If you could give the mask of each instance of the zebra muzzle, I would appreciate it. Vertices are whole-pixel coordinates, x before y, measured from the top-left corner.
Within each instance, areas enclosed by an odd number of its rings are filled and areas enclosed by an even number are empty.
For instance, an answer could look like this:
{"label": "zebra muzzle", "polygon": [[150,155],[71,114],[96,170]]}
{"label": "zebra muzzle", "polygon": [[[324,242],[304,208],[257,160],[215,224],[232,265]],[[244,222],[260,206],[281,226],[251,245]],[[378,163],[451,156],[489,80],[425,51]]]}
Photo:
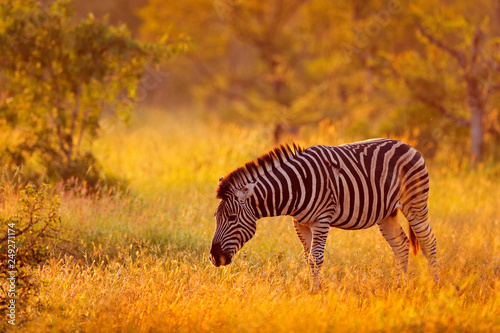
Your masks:
{"label": "zebra muzzle", "polygon": [[209,257],[211,261],[216,267],[223,266],[227,265],[231,263],[232,256],[226,253],[223,253],[222,250],[221,245],[218,243],[214,244],[213,244],[210,252],[210,256]]}

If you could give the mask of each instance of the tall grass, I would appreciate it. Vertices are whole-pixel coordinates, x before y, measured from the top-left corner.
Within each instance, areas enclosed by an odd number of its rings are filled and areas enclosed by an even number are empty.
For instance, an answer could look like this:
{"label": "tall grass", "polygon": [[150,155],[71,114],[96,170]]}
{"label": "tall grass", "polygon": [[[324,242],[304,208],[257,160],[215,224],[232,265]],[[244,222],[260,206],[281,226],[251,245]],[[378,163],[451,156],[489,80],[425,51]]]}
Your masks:
{"label": "tall grass", "polygon": [[[73,193],[63,194],[62,220],[79,258],[64,256],[51,259],[40,267],[33,267],[31,273],[41,283],[36,301],[22,309],[23,325],[7,328],[19,332],[197,332],[210,331],[277,332],[332,331],[365,332],[371,331],[412,332],[500,331],[500,286],[499,237],[500,217],[498,176],[486,168],[473,172],[441,165],[431,165],[431,223],[438,240],[438,261],[441,284],[435,287],[423,256],[411,258],[408,277],[398,278],[391,249],[376,228],[360,231],[331,230],[326,248],[321,292],[310,295],[308,270],[303,259],[302,248],[287,217],[260,220],[256,235],[240,252],[231,265],[221,268],[212,267],[207,258],[214,227],[213,213],[217,203],[214,195],[217,178],[271,148],[271,131],[265,128],[251,130],[213,121],[204,122],[160,113],[143,113],[127,128],[109,126],[95,148],[107,171],[126,179],[130,187],[129,192],[97,199]],[[343,140],[333,126],[324,123],[316,132],[307,132],[294,139],[305,144],[340,144]],[[12,205],[8,198],[5,207]]]}

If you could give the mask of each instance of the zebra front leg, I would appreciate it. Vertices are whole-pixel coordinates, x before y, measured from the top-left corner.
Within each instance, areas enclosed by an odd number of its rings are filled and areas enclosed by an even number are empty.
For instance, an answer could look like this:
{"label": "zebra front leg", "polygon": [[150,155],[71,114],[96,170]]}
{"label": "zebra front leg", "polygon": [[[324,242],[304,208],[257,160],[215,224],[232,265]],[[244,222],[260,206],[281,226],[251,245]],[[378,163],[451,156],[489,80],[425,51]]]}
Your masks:
{"label": "zebra front leg", "polygon": [[293,219],[294,227],[299,238],[303,246],[304,250],[304,257],[306,262],[310,268],[310,270],[313,280],[311,286],[311,291],[319,289],[319,285],[318,274],[314,271],[317,267],[316,263],[311,254],[311,247],[313,239],[313,234],[311,228],[307,224],[303,224],[299,222],[295,219]]}
{"label": "zebra front leg", "polygon": [[324,250],[329,229],[329,225],[327,224],[316,223],[309,225],[302,224],[294,219],[294,224],[296,232],[304,247],[304,253],[306,261],[309,265],[312,279],[311,287],[311,291],[314,292],[320,289],[320,284],[319,273],[324,260]]}
{"label": "zebra front leg", "polygon": [[304,254],[306,262],[308,262],[309,264],[311,248],[312,240],[312,233],[310,228],[306,225],[299,223],[294,217],[293,221],[294,223],[294,227],[299,238],[303,246],[304,250]]}
{"label": "zebra front leg", "polygon": [[324,251],[329,230],[330,227],[328,223],[317,222],[311,225],[312,239],[309,264],[311,269],[312,281],[311,292],[316,292],[321,288],[319,275],[324,259]]}

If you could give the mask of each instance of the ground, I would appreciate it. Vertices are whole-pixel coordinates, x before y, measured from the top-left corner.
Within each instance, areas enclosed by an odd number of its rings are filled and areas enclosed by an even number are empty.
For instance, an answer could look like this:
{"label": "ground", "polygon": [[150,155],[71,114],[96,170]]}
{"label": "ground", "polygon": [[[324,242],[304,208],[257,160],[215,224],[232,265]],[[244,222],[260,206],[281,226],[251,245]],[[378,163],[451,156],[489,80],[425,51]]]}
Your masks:
{"label": "ground", "polygon": [[[500,242],[499,171],[493,167],[481,166],[475,171],[468,170],[450,155],[448,161],[428,161],[431,178],[430,207],[431,224],[438,241],[439,286],[434,284],[423,254],[410,258],[409,275],[398,279],[391,250],[376,227],[361,231],[331,230],[327,244],[320,292],[310,294],[308,269],[303,259],[302,247],[294,232],[291,219],[284,217],[259,221],[256,235],[235,257],[230,266],[215,268],[207,258],[215,225],[213,214],[218,202],[214,197],[218,178],[272,148],[270,129],[251,129],[210,121],[205,123],[159,113],[144,113],[133,121],[131,127],[110,125],[103,128],[103,137],[96,143],[95,151],[107,171],[128,180],[128,188],[119,195],[103,195],[98,199],[82,195],[83,188],[62,195],[62,222],[77,252],[77,258],[67,255],[49,259],[41,266],[32,268],[31,274],[39,283],[38,293],[20,309],[19,319],[26,321],[8,329],[14,332],[202,332],[206,331],[281,332],[366,332],[370,331],[401,332],[500,331]],[[351,139],[337,137],[333,127],[323,131],[306,134],[299,140],[301,144],[340,144]],[[14,199],[9,199],[4,208],[14,204]],[[404,217],[399,216],[400,222],[405,225]]]}

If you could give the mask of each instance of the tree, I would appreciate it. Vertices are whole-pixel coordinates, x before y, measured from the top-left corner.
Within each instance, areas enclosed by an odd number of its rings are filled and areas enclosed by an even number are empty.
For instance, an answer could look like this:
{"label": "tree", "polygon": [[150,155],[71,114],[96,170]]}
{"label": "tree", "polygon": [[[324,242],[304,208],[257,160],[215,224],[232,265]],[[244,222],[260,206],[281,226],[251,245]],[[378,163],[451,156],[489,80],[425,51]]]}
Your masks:
{"label": "tree", "polygon": [[341,124],[340,128],[350,136],[362,138],[410,133],[411,138],[421,142],[418,146],[429,157],[445,142],[471,157],[472,161],[480,161],[484,151],[500,142],[500,130],[498,76],[500,21],[500,1],[480,0],[473,3],[422,0],[407,2],[396,0],[346,0],[333,2],[320,0],[265,1],[261,0],[190,0],[164,6],[162,0],[152,0],[140,13],[143,18],[142,35],[151,38],[166,30],[174,35],[185,30],[197,41],[194,52],[169,69],[179,86],[190,93],[189,100],[203,100],[210,111],[225,118],[236,119],[234,113],[264,124],[273,123],[276,130],[287,125],[298,126],[327,117]]}
{"label": "tree", "polygon": [[69,0],[57,0],[46,6],[35,0],[7,0],[0,5],[0,72],[3,76],[0,100],[0,125],[12,133],[12,139],[2,148],[1,157],[12,165],[25,165],[29,160],[45,168],[44,172],[51,180],[66,179],[71,177],[84,178],[93,184],[101,178],[98,164],[91,152],[91,144],[98,134],[99,121],[105,110],[123,117],[131,110],[138,85],[147,63],[157,61],[164,56],[171,56],[184,48],[184,44],[164,45],[143,43],[133,39],[125,26],[114,27],[107,24],[106,20],[97,20],[91,15],[75,24]]}
{"label": "tree", "polygon": [[164,6],[162,0],[152,0],[141,12],[144,22],[141,35],[153,39],[158,34],[167,31],[174,35],[185,30],[194,39],[196,46],[191,55],[182,59],[176,64],[170,63],[169,71],[181,87],[190,87],[182,91],[191,91],[190,100],[205,100],[209,110],[224,110],[217,112],[226,119],[238,119],[234,114],[257,122],[274,126],[275,141],[279,141],[281,128],[296,128],[305,124],[314,124],[322,118],[329,117],[335,122],[342,121],[346,132],[356,132],[357,136],[365,137],[377,135],[376,125],[392,110],[387,107],[389,98],[376,74],[378,52],[416,44],[406,36],[409,28],[402,29],[398,26],[402,17],[402,6],[397,0],[346,1],[328,2],[320,0],[268,1],[256,0],[246,1],[224,0],[191,0]]}
{"label": "tree", "polygon": [[[319,25],[313,25],[314,21],[308,19],[311,15],[321,13],[325,15],[318,7],[321,3],[310,5],[310,1],[304,0],[285,1],[281,0],[267,2],[259,0],[246,1],[198,0],[187,2],[180,2],[168,7],[163,6],[161,1],[152,0],[150,5],[140,12],[145,21],[142,35],[152,38],[166,30],[175,35],[179,29],[186,31],[192,36],[196,44],[196,48],[190,58],[190,64],[183,64],[180,79],[194,78],[193,89],[197,89],[197,97],[205,97],[212,104],[222,102],[225,108],[229,108],[248,119],[267,124],[273,124],[276,142],[280,140],[280,130],[309,122],[315,122],[323,117],[326,110],[332,109],[328,91],[330,87],[331,71],[339,67],[338,63],[328,64],[330,55],[325,53],[325,57],[320,56],[324,47],[320,40],[325,37],[321,32],[315,33],[309,29],[324,29]],[[189,66],[196,71],[190,76],[186,75]],[[160,25],[164,21],[172,22],[172,26]],[[330,7],[326,12],[330,14],[335,11]],[[332,22],[325,21],[331,27]],[[175,76],[175,68],[171,70]]]}
{"label": "tree", "polygon": [[485,140],[489,135],[492,139],[490,143],[494,144],[500,139],[500,117],[496,106],[500,96],[500,86],[498,82],[500,75],[500,50],[499,29],[494,20],[490,20],[487,13],[494,13],[493,3],[488,1],[480,4],[458,6],[448,5],[435,6],[432,2],[420,1],[411,6],[410,16],[418,42],[411,49],[395,52],[389,56],[391,69],[404,83],[409,91],[409,98],[415,102],[420,103],[432,112],[422,110],[434,124],[434,130],[445,120],[462,136],[460,129],[467,129],[469,133],[470,158],[473,166],[483,160]]}
{"label": "tree", "polygon": [[468,44],[466,42],[463,50],[449,45],[432,33],[420,26],[419,31],[426,41],[451,56],[459,68],[458,72],[461,80],[465,83],[464,92],[464,105],[468,110],[470,114],[470,120],[465,119],[455,114],[444,106],[441,101],[433,100],[429,100],[425,98],[420,99],[437,110],[460,126],[465,126],[470,128],[471,156],[473,164],[479,162],[483,159],[483,151],[485,131],[491,131],[497,135],[500,133],[496,127],[486,123],[488,113],[487,106],[491,94],[500,91],[500,86],[495,79],[499,77],[500,72],[499,41],[490,39],[484,32],[481,27],[476,26]]}

